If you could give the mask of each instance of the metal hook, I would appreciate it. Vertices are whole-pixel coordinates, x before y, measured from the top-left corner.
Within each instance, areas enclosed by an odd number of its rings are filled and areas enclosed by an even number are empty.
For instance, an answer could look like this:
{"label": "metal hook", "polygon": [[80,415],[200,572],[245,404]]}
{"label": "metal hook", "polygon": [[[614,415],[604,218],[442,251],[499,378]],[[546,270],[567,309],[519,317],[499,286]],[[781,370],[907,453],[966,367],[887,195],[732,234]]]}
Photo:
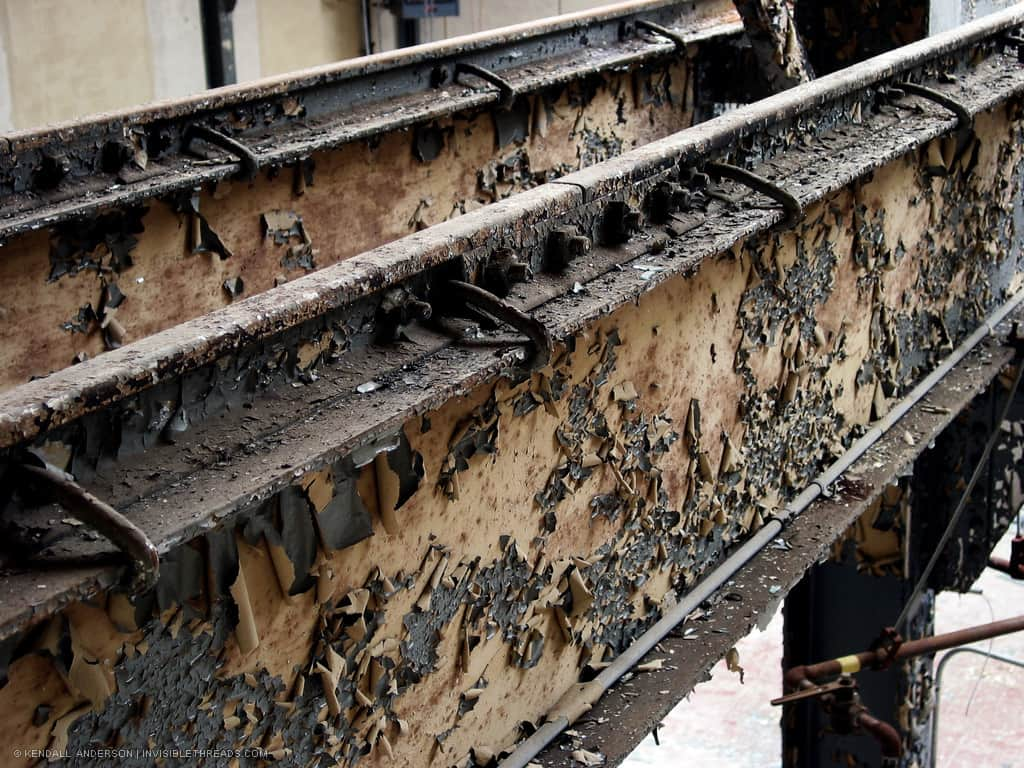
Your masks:
{"label": "metal hook", "polygon": [[193,140],[198,138],[210,144],[225,150],[237,156],[241,165],[241,172],[248,181],[254,179],[259,169],[259,158],[250,148],[238,140],[204,125],[193,123],[187,126],[184,132],[184,142],[187,150]]}
{"label": "metal hook", "polygon": [[910,82],[900,83],[898,88],[908,94],[917,96],[936,103],[954,113],[958,119],[959,123],[958,128],[965,129],[971,127],[973,123],[973,117],[966,107],[960,102],[949,96],[924,85]]}
{"label": "metal hook", "polygon": [[552,340],[546,327],[539,321],[486,290],[472,284],[451,279],[447,284],[466,304],[483,311],[526,335],[533,344],[533,353],[524,360],[524,367],[530,370],[537,370],[546,366],[550,360],[552,353]]}
{"label": "metal hook", "polygon": [[954,158],[958,162],[970,145],[971,131],[973,127],[973,117],[964,104],[949,96],[926,86],[910,82],[900,84],[899,88],[907,94],[916,96],[933,102],[952,112],[957,117],[958,123],[957,129],[958,133],[957,147]]}
{"label": "metal hook", "polygon": [[795,196],[772,181],[755,173],[731,164],[715,162],[710,162],[705,165],[705,171],[712,175],[734,181],[750,188],[772,199],[783,207],[786,213],[785,218],[776,225],[776,229],[788,229],[794,227],[803,215],[803,209],[801,204]]}
{"label": "metal hook", "polygon": [[635,27],[639,30],[650,32],[671,41],[679,52],[685,51],[687,47],[687,43],[681,35],[670,29],[662,25],[642,19],[635,20]]}
{"label": "metal hook", "polygon": [[468,62],[458,62],[455,66],[454,80],[461,74],[470,74],[498,88],[500,95],[500,105],[504,108],[512,107],[517,95],[515,89],[509,82],[491,70]]}
{"label": "metal hook", "polygon": [[142,530],[115,509],[84,489],[70,476],[51,467],[18,464],[13,466],[38,492],[65,508],[71,515],[102,535],[133,559],[135,568],[132,584],[134,592],[142,592],[154,586],[159,578],[159,555],[157,549]]}

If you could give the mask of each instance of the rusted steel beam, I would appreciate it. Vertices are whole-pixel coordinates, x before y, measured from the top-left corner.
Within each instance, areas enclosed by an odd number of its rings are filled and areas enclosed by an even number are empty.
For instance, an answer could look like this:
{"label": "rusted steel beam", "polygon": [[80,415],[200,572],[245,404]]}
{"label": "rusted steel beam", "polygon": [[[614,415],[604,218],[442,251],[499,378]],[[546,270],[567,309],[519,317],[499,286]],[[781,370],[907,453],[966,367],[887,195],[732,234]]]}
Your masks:
{"label": "rusted steel beam", "polygon": [[[258,745],[301,763],[323,753],[366,762],[465,764],[507,748],[519,735],[517,722],[544,717],[577,682],[580,671],[617,653],[733,544],[753,530],[867,422],[881,413],[1016,286],[1021,242],[1013,222],[1022,166],[1018,96],[1024,89],[1024,67],[988,39],[1023,20],[1019,11],[906,52],[824,79],[434,228],[1,396],[3,441],[11,459],[30,446],[136,523],[163,551],[160,583],[149,599],[130,602],[116,583],[122,570],[88,564],[108,550],[60,523],[60,512],[11,499],[21,560],[9,562],[1,583],[0,626],[12,661],[0,701],[24,742],[74,746],[158,731],[227,747]],[[474,316],[444,289],[452,279],[482,284],[492,260],[508,265],[510,251],[538,277],[512,286],[507,301],[544,324],[555,346],[550,366],[525,377],[523,340]],[[776,202],[735,183],[713,183],[700,167],[710,161],[742,166],[795,196],[806,215],[793,231],[770,232],[787,214]],[[974,117],[972,148],[957,160],[947,147],[960,122],[945,107],[889,88],[897,72],[954,96]],[[552,247],[590,240],[586,258],[549,260]],[[414,320],[421,302],[430,304],[432,325]]]}
{"label": "rusted steel beam", "polygon": [[[893,78],[926,76],[926,65],[961,47],[978,43],[987,25],[978,23],[933,44],[912,46],[900,55],[889,54],[792,94],[784,94],[722,117],[673,139],[657,142],[620,163],[605,163],[600,171],[579,173],[467,217],[443,223],[404,240],[401,247],[385,246],[281,287],[270,296],[257,296],[171,331],[140,340],[129,350],[115,350],[104,357],[102,364],[90,361],[0,395],[0,447],[14,444],[91,413],[112,400],[138,393],[160,382],[169,382],[242,346],[274,337],[279,331],[314,319],[331,310],[353,305],[380,290],[419,278],[430,279],[431,271],[468,262],[473,272],[495,253],[516,252],[539,273],[548,261],[546,233],[584,217],[577,228],[600,242],[603,210],[592,204],[599,199],[624,194],[629,183],[637,187],[629,195],[658,195],[654,188],[677,168],[710,153],[735,151],[742,162],[770,157],[772,150],[757,143],[749,150],[731,149],[772,127],[816,119],[816,111],[836,120],[835,109],[862,120],[864,109],[875,109],[875,101],[888,99],[887,85]],[[996,86],[1017,74],[1001,51],[976,70],[977,76],[991,80],[985,87]],[[821,195],[854,176],[822,175],[823,185],[809,178],[799,182],[807,195]],[[875,154],[866,162],[850,160],[851,174],[863,173],[895,156],[902,148],[887,155]],[[915,141],[930,139],[957,121],[939,119]],[[998,30],[1018,20],[1014,12],[1002,14],[989,23]],[[1000,97],[980,97],[972,107],[978,111],[991,107]],[[947,83],[938,87],[954,97],[964,89],[961,83]],[[575,274],[586,278],[606,267],[593,266]],[[928,115],[947,115],[945,109],[925,110]],[[860,99],[844,103],[854,93]],[[986,50],[1000,50],[988,42]]]}
{"label": "rusted steel beam", "polygon": [[[48,374],[378,246],[689,126],[699,105],[695,79],[706,46],[735,38],[739,29],[730,3],[711,0],[703,3],[634,3],[585,18],[578,16],[338,66],[249,87],[215,92],[183,102],[14,137],[7,160],[11,193],[0,201],[0,300],[0,389]],[[642,16],[670,25],[688,43],[684,51],[634,24]],[[47,177],[38,169],[50,161],[69,169],[51,190],[33,187]],[[509,88],[501,93],[469,70],[497,72]]]}
{"label": "rusted steel beam", "polygon": [[[570,752],[577,748],[604,756],[606,765],[620,765],[643,739],[661,724],[670,711],[704,679],[708,670],[756,626],[763,629],[790,590],[796,586],[809,568],[827,558],[837,544],[856,534],[858,520],[879,509],[884,496],[930,444],[944,432],[953,420],[1000,375],[1014,355],[1012,348],[995,344],[982,348],[964,360],[936,388],[848,470],[829,498],[819,500],[789,525],[774,545],[763,551],[732,582],[641,661],[637,675],[607,692],[588,714],[571,728],[575,735],[563,737],[534,759],[545,768],[576,768]],[[749,671],[762,663],[758,659],[740,657],[737,662]]]}
{"label": "rusted steel beam", "polygon": [[743,20],[745,29],[760,65],[760,72],[774,91],[781,91],[812,79],[814,73],[796,26],[789,0],[736,0],[736,6]]}
{"label": "rusted steel beam", "polygon": [[250,144],[261,167],[276,168],[304,160],[313,152],[491,105],[500,100],[496,89],[478,80],[471,86],[455,82],[459,64],[499,73],[518,94],[532,93],[605,72],[680,54],[670,42],[635,30],[636,19],[645,19],[671,28],[688,44],[736,33],[739,24],[730,3],[718,0],[694,3],[677,0],[636,0],[602,8],[325,66],[249,84],[221,88],[176,101],[100,115],[57,126],[16,132],[3,136],[4,152],[0,166],[0,197],[3,201],[0,239],[118,205],[124,205],[230,178],[240,170],[237,162],[216,153],[208,161],[195,156],[184,138],[189,126],[198,124]]}

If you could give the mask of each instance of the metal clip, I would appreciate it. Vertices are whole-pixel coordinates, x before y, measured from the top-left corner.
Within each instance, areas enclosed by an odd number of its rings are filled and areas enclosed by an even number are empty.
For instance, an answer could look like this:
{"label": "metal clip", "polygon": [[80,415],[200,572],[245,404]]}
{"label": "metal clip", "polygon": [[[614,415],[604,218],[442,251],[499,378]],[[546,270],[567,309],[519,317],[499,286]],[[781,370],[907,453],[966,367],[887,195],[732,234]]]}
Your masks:
{"label": "metal clip", "polygon": [[499,75],[492,71],[474,64],[466,62],[458,62],[455,66],[453,79],[457,81],[460,74],[470,74],[498,88],[500,95],[499,105],[505,108],[510,108],[513,104],[517,95],[514,87],[506,80]]}
{"label": "metal clip", "polygon": [[468,305],[480,310],[507,324],[527,336],[533,345],[533,352],[524,361],[524,369],[537,370],[547,366],[552,354],[552,341],[547,328],[535,318],[525,313],[493,294],[473,284],[451,279],[446,285]]}
{"label": "metal clip", "polygon": [[241,172],[248,181],[254,179],[259,169],[259,160],[252,150],[240,141],[204,125],[193,123],[187,126],[183,135],[186,152],[194,139],[199,139],[229,152],[238,157],[241,167]]}
{"label": "metal clip", "polygon": [[728,179],[748,187],[772,199],[783,207],[786,213],[785,218],[776,225],[775,229],[789,229],[795,226],[803,215],[803,209],[801,204],[795,196],[768,179],[745,169],[726,163],[710,162],[705,165],[705,171],[714,176]]}
{"label": "metal clip", "polygon": [[133,590],[140,592],[152,588],[159,578],[159,555],[156,548],[143,531],[112,507],[85,490],[70,476],[51,467],[20,464],[13,467],[41,496],[59,504],[73,516],[99,533],[132,558],[135,567],[132,583]]}
{"label": "metal clip", "polygon": [[913,95],[933,102],[955,114],[958,120],[957,131],[957,146],[954,158],[955,163],[959,161],[969,147],[973,128],[973,117],[964,104],[949,96],[926,86],[910,82],[900,84],[899,88],[909,95]]}
{"label": "metal clip", "polygon": [[687,43],[681,35],[674,31],[662,25],[642,19],[635,20],[635,29],[646,31],[662,37],[672,42],[675,46],[678,52],[684,52],[687,47]]}
{"label": "metal clip", "polygon": [[960,102],[949,96],[926,86],[910,82],[900,83],[898,88],[907,94],[917,96],[933,102],[947,109],[955,114],[959,122],[958,128],[963,129],[970,128],[973,124],[973,117],[966,107]]}

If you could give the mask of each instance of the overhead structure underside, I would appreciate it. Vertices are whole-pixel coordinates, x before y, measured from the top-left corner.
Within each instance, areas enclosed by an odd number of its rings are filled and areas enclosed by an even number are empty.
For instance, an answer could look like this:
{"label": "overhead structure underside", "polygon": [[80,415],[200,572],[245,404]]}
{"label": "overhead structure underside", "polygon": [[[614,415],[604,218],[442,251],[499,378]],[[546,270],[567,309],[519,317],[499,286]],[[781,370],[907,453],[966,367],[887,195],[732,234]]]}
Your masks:
{"label": "overhead structure underside", "polygon": [[[105,189],[101,210],[78,187],[99,182],[69,159],[66,193],[23,188],[7,207],[0,261],[4,377],[0,401],[3,501],[0,586],[1,742],[72,753],[104,747],[259,750],[291,764],[488,765],[543,722],[593,706],[578,687],[627,648],[738,544],[748,539],[1021,288],[1024,63],[1009,36],[1024,20],[1014,9],[692,125],[715,110],[698,106],[700,55],[713,29],[731,46],[737,18],[721,9],[685,20],[685,4],[655,3],[662,25],[677,20],[678,42],[643,24],[624,39],[657,56],[572,78],[550,63],[551,84],[526,65],[502,74],[517,87],[503,108],[471,103],[331,146],[233,136],[272,160],[270,171],[233,161],[169,158],[152,176]],[[961,378],[886,449],[902,457],[854,469],[820,542],[800,542],[765,604],[779,598],[860,514],[877,510],[885,490],[974,395],[993,385],[1014,356],[996,341],[949,375]],[[133,594],[124,555],[27,481],[26,464],[62,473],[131,520],[161,552],[156,587]],[[636,14],[600,22],[617,31],[592,52],[618,62],[622,23],[636,25]],[[236,114],[303,101],[286,91],[255,94]],[[140,119],[128,134],[151,139],[163,114]],[[426,73],[458,56],[442,49],[415,65]],[[692,664],[690,686],[725,647]],[[147,197],[147,184],[178,184]]]}

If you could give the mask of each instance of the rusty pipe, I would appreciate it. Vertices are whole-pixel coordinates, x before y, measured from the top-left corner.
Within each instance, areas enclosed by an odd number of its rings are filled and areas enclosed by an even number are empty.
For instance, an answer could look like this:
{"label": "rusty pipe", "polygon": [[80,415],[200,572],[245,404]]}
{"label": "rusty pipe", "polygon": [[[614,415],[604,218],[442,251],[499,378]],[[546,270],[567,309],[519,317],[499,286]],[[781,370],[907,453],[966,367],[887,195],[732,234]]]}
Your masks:
{"label": "rusty pipe", "polygon": [[789,691],[811,687],[825,679],[844,674],[853,674],[864,669],[881,669],[895,662],[1024,630],[1024,615],[986,624],[905,642],[890,654],[884,649],[872,650],[809,665],[802,665],[791,668],[784,675],[784,687]]}
{"label": "rusty pipe", "polygon": [[898,732],[892,725],[873,716],[866,710],[862,709],[856,714],[854,723],[877,741],[882,751],[883,758],[899,758],[902,753],[902,741]]}
{"label": "rusty pipe", "polygon": [[989,558],[988,565],[989,567],[1008,575],[1015,579],[1024,579],[1024,565],[1017,565],[1015,568],[1008,559],[993,556]]}

